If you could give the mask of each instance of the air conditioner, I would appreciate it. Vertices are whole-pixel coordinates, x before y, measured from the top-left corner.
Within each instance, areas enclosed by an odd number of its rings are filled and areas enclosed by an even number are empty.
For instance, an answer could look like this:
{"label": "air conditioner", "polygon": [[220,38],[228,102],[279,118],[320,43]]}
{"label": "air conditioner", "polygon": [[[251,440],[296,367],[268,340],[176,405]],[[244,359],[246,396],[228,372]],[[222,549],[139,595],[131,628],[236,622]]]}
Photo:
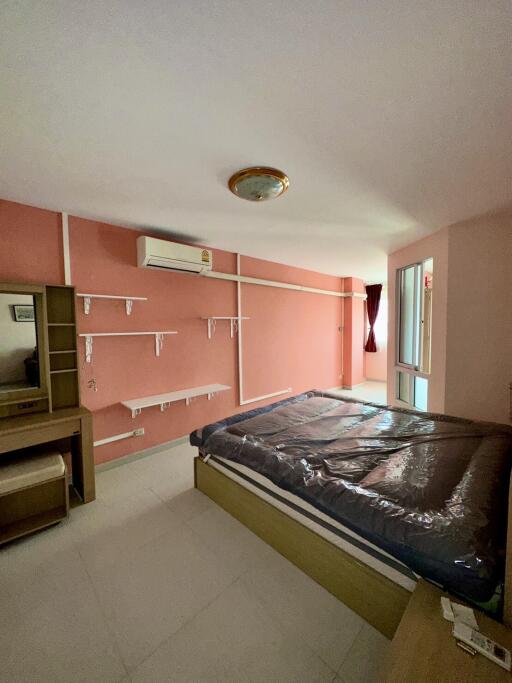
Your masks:
{"label": "air conditioner", "polygon": [[141,235],[137,240],[137,259],[139,267],[151,268],[182,272],[201,274],[212,270],[212,252],[206,249],[180,244]]}

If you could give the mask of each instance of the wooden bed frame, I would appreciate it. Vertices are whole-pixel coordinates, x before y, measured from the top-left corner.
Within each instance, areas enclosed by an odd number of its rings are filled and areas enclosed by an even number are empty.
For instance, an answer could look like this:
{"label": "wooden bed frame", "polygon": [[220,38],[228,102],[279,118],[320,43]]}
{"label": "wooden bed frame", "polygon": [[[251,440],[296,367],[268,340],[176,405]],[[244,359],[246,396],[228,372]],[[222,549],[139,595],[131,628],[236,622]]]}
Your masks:
{"label": "wooden bed frame", "polygon": [[[355,558],[218,470],[204,462],[200,457],[195,457],[194,478],[196,487],[336,597],[367,621],[389,639],[393,637],[412,594],[405,589]],[[512,628],[512,544],[509,537],[507,541],[507,551],[505,580],[504,623]],[[509,490],[509,511],[508,516],[509,528],[512,528],[512,485]]]}

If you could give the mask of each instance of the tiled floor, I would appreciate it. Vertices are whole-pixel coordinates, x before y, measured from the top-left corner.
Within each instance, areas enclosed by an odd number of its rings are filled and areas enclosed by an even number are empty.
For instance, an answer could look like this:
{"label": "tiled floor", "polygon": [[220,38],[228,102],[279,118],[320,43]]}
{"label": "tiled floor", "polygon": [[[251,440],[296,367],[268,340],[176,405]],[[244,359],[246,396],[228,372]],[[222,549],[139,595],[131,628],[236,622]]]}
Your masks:
{"label": "tiled floor", "polygon": [[356,386],[352,389],[345,389],[335,390],[335,392],[341,396],[346,396],[352,398],[358,398],[372,402],[386,404],[387,400],[386,394],[387,388],[386,382],[378,381],[368,380]]}
{"label": "tiled floor", "polygon": [[78,682],[243,681],[286,682],[340,681],[346,683],[371,681],[381,664],[389,641],[200,493],[192,488],[192,461],[195,451],[186,444],[97,474],[98,499],[93,503],[73,510],[69,521],[0,550],[0,681]]}

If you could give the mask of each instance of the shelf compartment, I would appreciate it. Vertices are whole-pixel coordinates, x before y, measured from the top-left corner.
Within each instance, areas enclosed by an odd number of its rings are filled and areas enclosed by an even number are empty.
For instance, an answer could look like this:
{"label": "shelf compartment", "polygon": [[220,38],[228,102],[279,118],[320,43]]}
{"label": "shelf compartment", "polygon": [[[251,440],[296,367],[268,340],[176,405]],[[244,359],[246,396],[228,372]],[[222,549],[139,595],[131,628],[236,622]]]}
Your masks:
{"label": "shelf compartment", "polygon": [[147,297],[124,296],[82,293],[77,293],[77,297],[83,298],[84,314],[87,315],[90,313],[92,299],[115,300],[124,301],[125,305],[126,315],[131,315],[134,300],[135,301],[147,301]]}
{"label": "shelf compartment", "polygon": [[229,385],[215,384],[201,386],[165,393],[121,402],[121,404],[130,410],[133,418],[140,414],[142,409],[156,406],[160,406],[162,413],[171,403],[184,400],[188,406],[193,399],[202,396],[207,396],[209,401],[216,393],[231,389]]}
{"label": "shelf compartment", "polygon": [[55,352],[67,351],[76,348],[76,330],[74,325],[64,326],[49,326],[48,329],[49,349],[50,353]]}
{"label": "shelf compartment", "polygon": [[50,373],[51,383],[52,407],[54,410],[64,408],[79,406],[79,397],[76,370],[73,372],[66,372]]}
{"label": "shelf compartment", "polygon": [[50,355],[50,372],[62,371],[76,369],[77,365],[77,361],[76,352],[72,351],[73,352],[59,352]]}
{"label": "shelf compartment", "polygon": [[85,359],[87,363],[91,363],[93,354],[93,338],[98,337],[129,336],[154,336],[155,340],[155,355],[158,357],[163,346],[163,336],[179,334],[177,331],[148,331],[146,332],[119,332],[97,333],[88,333],[80,334],[79,336],[85,338]]}
{"label": "shelf compartment", "polygon": [[73,324],[77,321],[75,319],[74,294],[73,289],[68,287],[52,286],[46,285],[46,298],[48,325]]}
{"label": "shelf compartment", "polygon": [[251,318],[244,316],[210,316],[200,318],[207,321],[207,329],[208,339],[211,339],[215,332],[216,326],[217,321],[230,321],[230,337],[233,338],[238,331],[241,321],[245,320],[249,320]]}

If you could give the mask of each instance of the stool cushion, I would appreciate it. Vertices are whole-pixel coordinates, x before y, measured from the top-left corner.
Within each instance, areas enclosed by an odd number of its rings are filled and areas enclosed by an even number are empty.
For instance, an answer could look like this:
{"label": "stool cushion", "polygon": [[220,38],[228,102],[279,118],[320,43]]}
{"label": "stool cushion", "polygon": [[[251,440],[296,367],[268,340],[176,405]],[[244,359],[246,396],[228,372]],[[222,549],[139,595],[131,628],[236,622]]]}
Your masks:
{"label": "stool cushion", "polygon": [[64,476],[65,472],[65,465],[61,454],[56,449],[47,450],[15,459],[11,459],[5,464],[0,463],[0,495],[13,492],[25,487],[31,486]]}

